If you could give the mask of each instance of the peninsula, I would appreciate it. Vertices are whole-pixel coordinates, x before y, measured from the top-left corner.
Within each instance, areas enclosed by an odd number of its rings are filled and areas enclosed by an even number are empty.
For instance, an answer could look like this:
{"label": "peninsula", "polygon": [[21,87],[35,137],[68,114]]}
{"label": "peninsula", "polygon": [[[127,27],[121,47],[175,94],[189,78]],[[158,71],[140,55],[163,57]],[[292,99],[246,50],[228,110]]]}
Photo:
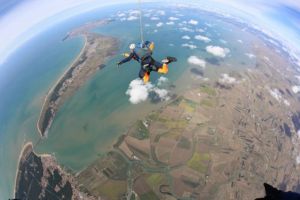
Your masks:
{"label": "peninsula", "polygon": [[118,43],[117,39],[112,37],[108,36],[101,35],[93,32],[91,30],[99,26],[105,25],[113,21],[107,19],[105,20],[100,20],[88,23],[69,32],[63,40],[80,36],[85,39],[84,46],[78,56],[70,66],[65,72],[58,80],[55,85],[51,88],[46,97],[43,104],[37,124],[37,127],[41,137],[47,136],[47,133],[52,124],[54,118],[61,105],[63,105],[65,101],[75,93],[77,89],[81,87],[91,76],[97,72],[97,70],[102,69],[105,65],[107,58],[115,54],[115,53],[118,48]]}
{"label": "peninsula", "polygon": [[34,152],[32,143],[30,142],[24,146],[22,151],[20,155],[16,178],[15,183],[15,189],[14,194],[16,199],[80,199],[85,198],[83,199],[93,200],[94,198],[83,192],[80,192],[78,188],[75,180],[72,174],[69,174],[58,165],[55,158],[51,155],[45,154],[39,155]]}

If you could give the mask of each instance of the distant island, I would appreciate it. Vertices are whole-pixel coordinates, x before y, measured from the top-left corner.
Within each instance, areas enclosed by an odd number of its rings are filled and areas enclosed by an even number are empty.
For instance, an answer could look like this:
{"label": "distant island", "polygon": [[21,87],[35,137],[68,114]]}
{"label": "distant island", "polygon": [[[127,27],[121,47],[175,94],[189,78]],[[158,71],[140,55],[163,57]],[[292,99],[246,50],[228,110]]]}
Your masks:
{"label": "distant island", "polygon": [[105,67],[105,62],[107,58],[115,54],[118,48],[118,39],[108,36],[106,36],[91,32],[91,30],[99,26],[107,24],[113,20],[106,19],[104,20],[100,20],[88,23],[82,26],[77,28],[70,32],[62,39],[63,41],[67,39],[72,38],[79,36],[83,36],[85,41],[82,49],[80,53],[71,65],[59,79],[55,85],[51,88],[46,97],[41,110],[40,116],[37,123],[37,127],[41,137],[45,137],[48,131],[52,124],[54,118],[61,105],[63,105],[66,100],[75,93],[75,91],[83,85],[96,71]]}

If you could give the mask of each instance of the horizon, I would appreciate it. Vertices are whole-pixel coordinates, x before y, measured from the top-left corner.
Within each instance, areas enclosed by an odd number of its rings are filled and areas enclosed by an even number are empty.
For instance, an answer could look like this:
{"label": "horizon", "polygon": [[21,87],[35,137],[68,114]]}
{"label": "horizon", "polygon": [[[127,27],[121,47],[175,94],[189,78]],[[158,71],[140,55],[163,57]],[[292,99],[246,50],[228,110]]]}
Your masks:
{"label": "horizon", "polygon": [[[12,53],[40,32],[47,30],[53,24],[58,23],[66,19],[77,15],[108,6],[113,5],[135,3],[135,0],[127,0],[125,1],[115,0],[105,4],[102,0],[90,0],[86,1],[80,0],[73,0],[66,2],[62,2],[58,0],[48,2],[45,0],[40,1],[34,0],[29,1],[12,1],[1,4],[0,11],[0,26],[6,27],[0,34],[0,43],[2,44],[0,48],[0,65],[4,64]],[[212,0],[208,2],[190,0],[184,4],[169,0],[167,3],[181,5],[200,7],[218,13],[229,14],[236,18],[239,17],[249,23],[260,28],[264,32],[268,32],[275,39],[277,39],[287,46],[291,54],[295,56],[300,52],[300,48],[295,45],[300,43],[300,23],[298,23],[300,18],[300,5],[290,0],[286,1],[278,0],[271,2],[265,2],[261,0],[249,1],[245,3],[241,3],[236,0],[227,1],[221,0]],[[142,2],[149,3],[158,3],[162,0],[148,0]],[[27,10],[32,10],[29,15]],[[217,2],[218,7],[214,7]]]}

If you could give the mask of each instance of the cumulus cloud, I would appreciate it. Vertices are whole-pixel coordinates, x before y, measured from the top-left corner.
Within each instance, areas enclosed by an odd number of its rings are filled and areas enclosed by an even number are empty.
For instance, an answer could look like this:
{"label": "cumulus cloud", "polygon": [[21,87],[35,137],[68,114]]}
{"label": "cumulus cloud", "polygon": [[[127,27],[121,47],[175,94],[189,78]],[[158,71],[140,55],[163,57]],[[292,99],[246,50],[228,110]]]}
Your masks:
{"label": "cumulus cloud", "polygon": [[155,21],[160,20],[160,18],[155,16],[153,17],[152,17],[149,19],[154,21],[157,20]]}
{"label": "cumulus cloud", "polygon": [[292,91],[296,94],[300,92],[300,86],[296,85],[295,85],[292,87]]}
{"label": "cumulus cloud", "polygon": [[200,35],[196,35],[195,38],[196,39],[207,43],[211,41],[212,40],[208,38],[208,37]]}
{"label": "cumulus cloud", "polygon": [[203,68],[205,68],[206,64],[205,60],[201,59],[196,56],[190,56],[188,59],[188,63],[195,65],[197,65]]}
{"label": "cumulus cloud", "polygon": [[194,30],[186,27],[182,27],[181,29],[180,27],[180,30],[188,32],[194,32]]}
{"label": "cumulus cloud", "polygon": [[198,29],[196,29],[196,31],[201,33],[205,32],[205,30],[200,28]]}
{"label": "cumulus cloud", "polygon": [[186,40],[190,40],[191,38],[189,37],[191,36],[186,35],[182,36],[182,39]]}
{"label": "cumulus cloud", "polygon": [[171,17],[167,18],[171,21],[175,21],[180,19],[176,17],[175,17]]}
{"label": "cumulus cloud", "polygon": [[137,20],[139,18],[136,16],[130,16],[126,19],[129,21]]}
{"label": "cumulus cloud", "polygon": [[155,25],[158,27],[160,27],[164,25],[162,24],[164,23],[160,22]]}
{"label": "cumulus cloud", "polygon": [[197,47],[198,46],[191,44],[185,43],[181,45],[183,46],[181,47],[186,47],[192,49],[196,49]]}
{"label": "cumulus cloud", "polygon": [[192,25],[197,25],[198,23],[198,21],[191,19],[188,23]]}
{"label": "cumulus cloud", "polygon": [[238,42],[242,44],[244,42],[241,40],[237,40]]}
{"label": "cumulus cloud", "polygon": [[140,103],[140,102],[148,100],[147,99],[149,94],[148,90],[149,90],[151,86],[147,84],[145,85],[142,80],[138,79],[136,79],[132,81],[131,82],[127,91],[126,90],[126,94],[130,96],[129,101],[134,104]]}
{"label": "cumulus cloud", "polygon": [[214,26],[213,25],[209,23],[205,23],[206,26],[210,27]]}
{"label": "cumulus cloud", "polygon": [[176,24],[172,21],[168,22],[166,22],[166,25],[172,25]]}
{"label": "cumulus cloud", "polygon": [[165,11],[161,10],[158,10],[157,13],[159,15],[165,15],[166,14]]}
{"label": "cumulus cloud", "polygon": [[269,89],[269,92],[272,97],[276,99],[279,103],[283,103],[287,106],[290,106],[290,102],[288,100],[284,99],[280,92],[277,88],[273,89]]}
{"label": "cumulus cloud", "polygon": [[[150,83],[144,84],[144,82],[140,79],[136,79],[131,81],[127,90],[125,94],[129,96],[129,101],[133,104],[137,104],[146,101],[149,97],[156,101],[158,100],[161,101],[166,101],[170,99],[168,91],[164,89],[159,88],[156,86]],[[160,81],[165,81],[165,78],[161,78]]]}
{"label": "cumulus cloud", "polygon": [[226,74],[221,74],[221,78],[219,80],[220,83],[231,84],[233,84],[237,82],[236,78],[232,77],[231,78],[228,74],[224,73]]}
{"label": "cumulus cloud", "polygon": [[207,45],[206,50],[207,52],[213,54],[215,56],[222,57],[222,58],[226,57],[226,55],[231,51],[227,48],[223,48],[218,46],[210,46],[212,45],[208,46]]}
{"label": "cumulus cloud", "polygon": [[162,76],[158,79],[157,84],[159,86],[160,86],[167,82],[168,80],[169,79],[163,76]]}
{"label": "cumulus cloud", "polygon": [[140,13],[140,11],[138,10],[131,10],[130,12],[129,10],[129,15],[139,15]]}
{"label": "cumulus cloud", "polygon": [[256,56],[255,55],[250,53],[246,53],[245,55],[251,59],[255,58]]}
{"label": "cumulus cloud", "polygon": [[125,13],[120,13],[116,15],[119,17],[125,17],[126,16]]}

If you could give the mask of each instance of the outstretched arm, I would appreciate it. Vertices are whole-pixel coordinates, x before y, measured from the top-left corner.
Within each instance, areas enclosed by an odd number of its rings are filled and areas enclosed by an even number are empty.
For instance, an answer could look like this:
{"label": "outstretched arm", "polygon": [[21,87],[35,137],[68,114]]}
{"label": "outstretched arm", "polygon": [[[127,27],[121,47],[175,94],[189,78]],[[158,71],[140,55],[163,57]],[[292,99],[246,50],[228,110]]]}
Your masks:
{"label": "outstretched arm", "polygon": [[130,53],[130,55],[119,62],[118,65],[119,65],[123,64],[129,61],[134,58],[134,53]]}

